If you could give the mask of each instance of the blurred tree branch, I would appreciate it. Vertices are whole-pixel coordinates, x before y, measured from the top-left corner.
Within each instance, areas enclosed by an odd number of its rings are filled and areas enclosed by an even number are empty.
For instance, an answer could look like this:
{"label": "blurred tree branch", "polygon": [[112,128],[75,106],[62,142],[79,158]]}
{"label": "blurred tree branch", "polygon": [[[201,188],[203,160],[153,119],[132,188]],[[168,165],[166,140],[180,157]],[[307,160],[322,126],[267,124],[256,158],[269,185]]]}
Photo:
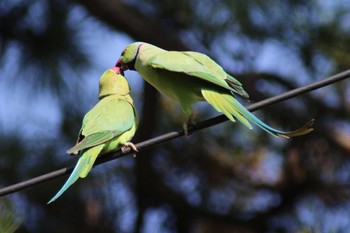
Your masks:
{"label": "blurred tree branch", "polygon": [[[135,232],[140,232],[147,221],[147,210],[171,206],[173,214],[164,221],[171,222],[173,217],[178,232],[272,232],[294,230],[287,225],[277,231],[271,221],[285,214],[294,216],[293,222],[304,223],[294,210],[307,195],[327,204],[341,202],[346,204],[349,197],[345,181],[338,178],[337,168],[348,169],[349,135],[344,123],[348,122],[349,109],[347,103],[348,85],[341,84],[331,88],[323,95],[310,95],[266,109],[264,119],[290,129],[310,115],[317,117],[315,134],[299,139],[294,139],[280,145],[259,132],[249,135],[249,141],[242,140],[246,135],[237,128],[224,131],[222,136],[210,128],[203,138],[191,139],[196,146],[188,147],[188,142],[174,141],[152,151],[143,151],[132,166],[127,168],[137,178],[123,181],[123,186],[134,185],[130,200],[135,201],[137,214],[133,223]],[[243,69],[236,68],[237,75],[254,102],[299,86],[294,79],[268,73],[254,73],[255,67],[244,64],[253,57],[261,55],[259,49],[272,44],[287,55],[295,56],[298,61],[288,62],[287,66],[296,65],[295,73],[301,67],[303,73],[310,79],[347,68],[349,36],[348,29],[343,29],[341,18],[348,14],[344,6],[339,10],[320,11],[321,6],[314,2],[291,1],[274,3],[259,1],[166,1],[78,0],[77,3],[87,9],[88,13],[115,29],[124,32],[135,40],[145,41],[170,50],[199,50],[205,48],[213,58],[226,58],[237,66],[241,61]],[[39,82],[51,82],[54,88],[64,85],[60,74],[61,68],[74,67],[86,58],[81,38],[76,37],[79,27],[73,19],[75,5],[70,2],[57,0],[42,3],[36,0],[8,4],[15,7],[8,12],[6,4],[0,2],[0,17],[1,51],[5,51],[10,41],[15,41],[20,48],[21,58],[28,67],[47,67],[49,71],[55,71],[53,80],[37,75]],[[41,221],[40,230],[46,232],[54,226],[62,226],[61,231],[95,231],[99,226],[106,231],[113,231],[113,225],[120,225],[118,215],[124,214],[116,207],[110,212],[103,207],[103,197],[107,194],[98,189],[93,189],[98,200],[87,198],[86,187],[91,188],[91,183],[84,182],[85,188],[71,190],[62,200],[63,205],[52,208],[38,206],[47,196],[48,185],[30,194],[25,193],[26,203],[33,204],[49,218],[37,217],[33,223],[26,219],[28,225],[34,225]],[[62,145],[51,146],[58,141],[63,141],[61,135],[56,135],[55,140],[42,142],[52,145],[33,153],[18,150],[24,145],[39,150],[37,141],[32,144],[21,141],[21,137],[11,138],[7,135],[6,139],[17,142],[13,144],[4,141],[6,158],[1,165],[3,182],[16,181],[28,175],[28,170],[36,174],[49,163],[53,169],[56,165],[52,157],[61,155],[46,156],[56,152]],[[135,140],[150,138],[158,133],[156,127],[168,127],[171,123],[161,116],[157,93],[148,85],[144,85],[142,121]],[[267,153],[277,154],[281,160],[279,177],[277,181],[269,183],[254,180],[254,172],[258,171]],[[210,208],[209,194],[218,187],[233,188],[239,198],[228,204],[230,209],[222,215]],[[206,180],[194,191],[204,197],[199,204],[192,203],[177,181],[170,185],[164,176],[179,176],[185,179],[194,174],[200,180]],[[255,197],[245,197],[265,190],[275,193],[281,199],[274,205],[270,203],[262,210],[254,208],[241,207]],[[73,118],[70,106],[60,114],[69,119],[61,124],[65,135],[75,135],[72,125],[80,120],[80,111]],[[160,171],[156,160],[165,150],[168,156],[163,156],[167,167]],[[103,209],[89,219],[75,217],[82,216],[95,207]],[[61,103],[79,102],[72,98],[68,99],[65,87],[64,89]],[[338,99],[330,104],[326,94],[332,94]],[[194,38],[197,44],[190,44],[180,38]],[[39,157],[36,161],[34,170],[28,160]],[[240,214],[248,210],[249,218],[241,218]],[[36,15],[35,9],[40,9],[46,13]],[[269,89],[260,88],[261,83],[266,84]],[[320,13],[327,13],[328,17],[319,17]],[[121,176],[122,170],[111,174]],[[114,191],[117,184],[112,184],[110,190]],[[36,58],[40,58],[43,63],[35,63]],[[128,203],[127,208],[131,209],[135,206]],[[220,198],[213,202],[222,204]],[[212,145],[205,144],[209,140],[213,141]],[[49,188],[56,188],[54,181]],[[121,51],[115,51],[116,58]],[[223,196],[226,190],[219,190]],[[87,229],[80,229],[84,223]],[[27,19],[28,14],[34,23]],[[236,181],[239,187],[231,184]]]}
{"label": "blurred tree branch", "polygon": [[[118,0],[92,0],[88,1],[80,0],[76,0],[82,5],[93,15],[119,31],[123,31],[135,39],[155,44],[165,49],[180,50],[188,50],[187,46],[178,38],[176,32],[169,30],[159,23],[159,21],[153,20],[146,16],[135,8],[124,3],[124,1]],[[118,51],[115,52],[119,55]]]}

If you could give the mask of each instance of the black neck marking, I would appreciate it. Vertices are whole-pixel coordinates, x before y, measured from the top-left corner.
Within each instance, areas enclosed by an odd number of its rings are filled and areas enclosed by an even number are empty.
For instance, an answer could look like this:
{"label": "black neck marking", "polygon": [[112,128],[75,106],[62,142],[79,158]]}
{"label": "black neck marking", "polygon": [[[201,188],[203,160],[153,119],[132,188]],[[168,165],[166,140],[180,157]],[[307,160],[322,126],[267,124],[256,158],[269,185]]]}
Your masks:
{"label": "black neck marking", "polygon": [[135,70],[133,71],[137,70],[135,68],[135,64],[137,57],[139,54],[140,49],[143,44],[140,44],[137,49],[136,55],[135,56],[133,60],[126,64],[129,70]]}

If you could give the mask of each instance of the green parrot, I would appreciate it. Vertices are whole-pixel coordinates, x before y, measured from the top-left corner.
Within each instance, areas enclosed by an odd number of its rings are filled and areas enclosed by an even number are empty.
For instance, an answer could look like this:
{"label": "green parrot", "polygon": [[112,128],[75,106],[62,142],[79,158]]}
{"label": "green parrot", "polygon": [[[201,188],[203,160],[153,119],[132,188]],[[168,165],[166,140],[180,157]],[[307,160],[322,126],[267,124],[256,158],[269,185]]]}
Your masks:
{"label": "green parrot", "polygon": [[299,129],[289,132],[280,131],[269,126],[264,123],[256,117],[237,101],[233,94],[237,94],[244,98],[249,99],[248,95],[244,90],[240,82],[225,72],[222,67],[206,55],[196,52],[186,51],[188,52],[168,51],[147,43],[141,42],[136,42],[127,46],[123,51],[116,65],[123,70],[135,70],[149,83],[161,93],[171,98],[180,103],[182,109],[187,119],[183,126],[186,135],[188,135],[188,126],[192,121],[192,106],[195,102],[202,101],[206,101],[214,107],[219,112],[221,112],[233,122],[237,119],[251,130],[252,128],[250,121],[274,136],[287,138],[306,134],[313,130],[311,127],[313,120],[312,120]]}
{"label": "green parrot", "polygon": [[82,127],[79,134],[77,144],[66,152],[69,154],[79,154],[80,157],[73,171],[67,181],[54,197],[48,203],[48,204],[54,201],[75,182],[79,178],[85,178],[91,169],[98,155],[116,150],[120,148],[124,151],[126,147],[130,147],[136,154],[137,148],[130,141],[134,135],[138,124],[138,116],[131,97],[130,96],[130,89],[127,80],[121,75],[122,71],[117,67],[113,67],[102,74],[99,83],[99,101],[85,116],[82,123]]}

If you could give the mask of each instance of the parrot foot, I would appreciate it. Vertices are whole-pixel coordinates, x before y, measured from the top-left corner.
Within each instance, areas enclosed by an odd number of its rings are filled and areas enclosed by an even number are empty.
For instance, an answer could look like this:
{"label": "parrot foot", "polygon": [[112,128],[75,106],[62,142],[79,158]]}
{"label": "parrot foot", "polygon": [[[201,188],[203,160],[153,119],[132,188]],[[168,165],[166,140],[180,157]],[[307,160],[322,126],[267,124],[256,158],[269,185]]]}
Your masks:
{"label": "parrot foot", "polygon": [[131,148],[132,152],[133,151],[132,155],[135,159],[136,158],[136,154],[138,151],[138,150],[135,145],[131,142],[129,142],[125,143],[123,146],[122,144],[121,151],[123,152],[125,151],[127,147]]}
{"label": "parrot foot", "polygon": [[191,112],[188,117],[186,122],[183,125],[184,134],[186,137],[190,137],[191,136],[191,132],[190,132],[194,125],[194,124],[193,120],[192,122],[193,116],[194,115],[192,111]]}
{"label": "parrot foot", "polygon": [[76,156],[80,153],[78,152],[74,152],[69,155],[73,156]]}
{"label": "parrot foot", "polygon": [[192,129],[194,125],[192,122],[185,122],[183,125],[184,134],[186,137],[190,137],[192,134],[190,131],[191,127]]}

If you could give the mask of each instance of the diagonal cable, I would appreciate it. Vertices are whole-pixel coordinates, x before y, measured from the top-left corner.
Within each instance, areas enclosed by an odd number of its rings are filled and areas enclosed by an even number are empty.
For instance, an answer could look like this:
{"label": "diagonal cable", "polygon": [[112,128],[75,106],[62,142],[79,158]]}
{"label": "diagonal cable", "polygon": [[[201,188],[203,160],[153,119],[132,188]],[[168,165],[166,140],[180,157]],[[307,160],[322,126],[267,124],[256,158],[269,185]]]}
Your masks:
{"label": "diagonal cable", "polygon": [[[350,77],[350,69],[344,71],[316,82],[292,90],[250,105],[246,108],[252,112],[275,103],[283,101],[312,91],[340,81]],[[6,187],[0,189],[0,196],[2,196],[19,191],[26,188],[37,185],[41,183],[67,175],[73,171],[73,167],[68,167],[47,173],[37,177]],[[135,144],[139,151],[143,151],[162,143],[172,140],[179,137],[184,136],[184,130],[174,132],[170,132]],[[225,115],[221,115],[198,123],[189,128],[189,132],[193,132],[219,124],[228,120]],[[118,151],[105,154],[99,157],[96,161],[94,166],[105,163],[109,161],[123,157],[132,153],[129,147],[124,152]]]}

